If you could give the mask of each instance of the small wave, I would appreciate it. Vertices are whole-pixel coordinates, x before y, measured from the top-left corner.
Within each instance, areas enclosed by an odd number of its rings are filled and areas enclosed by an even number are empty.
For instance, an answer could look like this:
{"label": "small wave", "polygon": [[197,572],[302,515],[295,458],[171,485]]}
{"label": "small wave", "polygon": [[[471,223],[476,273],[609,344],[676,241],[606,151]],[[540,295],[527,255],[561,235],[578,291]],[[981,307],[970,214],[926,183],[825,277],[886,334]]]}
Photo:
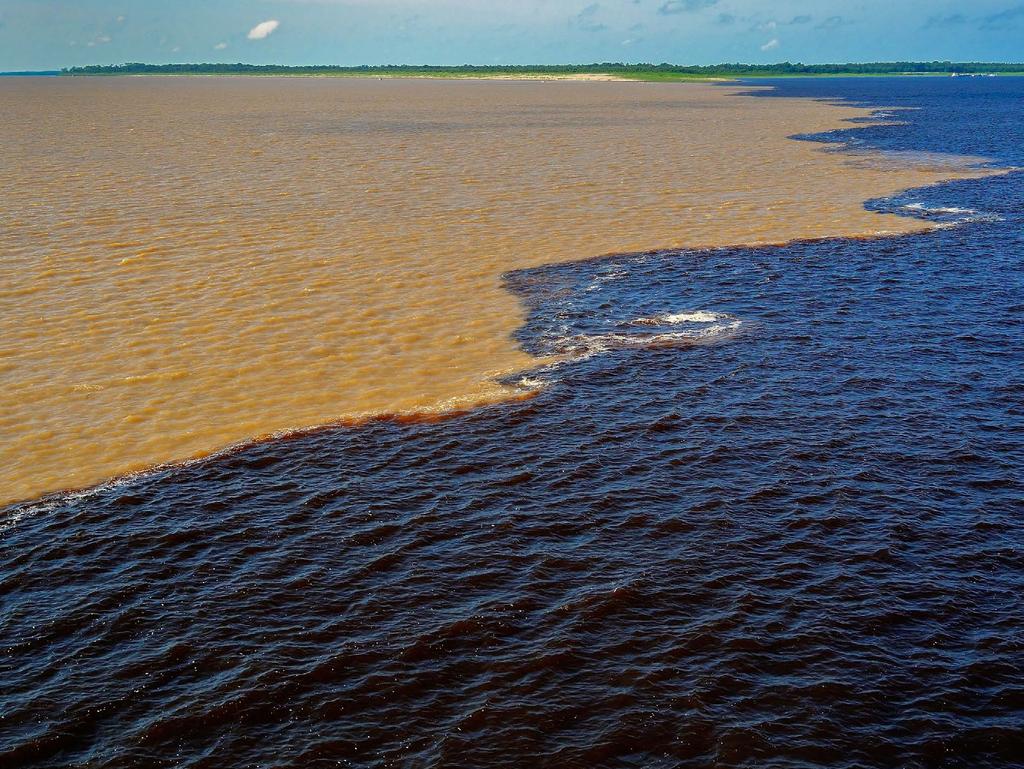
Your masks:
{"label": "small wave", "polygon": [[39,499],[15,502],[0,509],[0,535],[18,525],[23,521],[45,514],[79,500],[85,499],[129,484],[145,475],[152,474],[167,467],[167,465],[161,465],[149,470],[135,472],[120,476],[90,487],[53,492]]}
{"label": "small wave", "polygon": [[628,276],[629,273],[625,270],[620,269],[616,269],[609,272],[597,275],[585,289],[585,292],[592,292],[600,289],[604,283],[621,279]]}
{"label": "small wave", "polygon": [[635,325],[672,325],[688,323],[712,323],[722,320],[732,319],[732,317],[724,313],[719,313],[704,311],[690,311],[688,312],[672,313],[658,316],[639,318],[631,323]]}
{"label": "small wave", "polygon": [[[716,320],[722,317],[729,318],[728,322],[705,323],[700,328],[652,333],[612,333],[588,335],[576,335],[554,341],[553,345],[559,354],[567,356],[571,360],[585,359],[597,354],[623,349],[653,349],[671,347],[686,347],[717,342],[733,336],[741,326],[741,321],[730,316],[716,316]],[[633,322],[639,325],[653,325],[637,321]]]}
{"label": "small wave", "polygon": [[549,381],[536,376],[523,376],[514,382],[514,386],[524,393],[536,394],[542,391],[548,387],[550,383]]}
{"label": "small wave", "polygon": [[903,206],[903,209],[916,212],[927,215],[974,215],[979,213],[973,209],[957,207],[929,207],[919,203],[912,203]]}
{"label": "small wave", "polygon": [[969,208],[953,206],[928,206],[916,202],[899,206],[901,210],[919,218],[937,221],[936,227],[940,229],[948,229],[967,224],[982,222],[999,222],[1004,221],[1002,217],[994,214],[982,212]]}
{"label": "small wave", "polygon": [[1002,217],[991,214],[980,215],[967,217],[955,220],[939,222],[935,226],[936,229],[952,229],[966,224],[970,224],[982,222],[992,223],[1005,221]]}

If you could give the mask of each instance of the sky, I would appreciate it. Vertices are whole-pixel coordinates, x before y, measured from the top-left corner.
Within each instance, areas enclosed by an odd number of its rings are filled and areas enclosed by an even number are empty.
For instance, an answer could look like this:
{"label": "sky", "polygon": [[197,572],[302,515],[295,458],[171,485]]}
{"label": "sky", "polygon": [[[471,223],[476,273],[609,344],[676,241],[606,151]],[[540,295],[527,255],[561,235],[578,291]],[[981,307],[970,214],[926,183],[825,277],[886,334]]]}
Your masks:
{"label": "sky", "polygon": [[611,61],[698,64],[729,62],[762,63],[784,61],[808,63],[893,60],[1024,61],[1024,0],[624,0],[0,0],[0,71],[42,70],[89,64],[196,62],[234,62],[296,64],[515,64],[582,63]]}

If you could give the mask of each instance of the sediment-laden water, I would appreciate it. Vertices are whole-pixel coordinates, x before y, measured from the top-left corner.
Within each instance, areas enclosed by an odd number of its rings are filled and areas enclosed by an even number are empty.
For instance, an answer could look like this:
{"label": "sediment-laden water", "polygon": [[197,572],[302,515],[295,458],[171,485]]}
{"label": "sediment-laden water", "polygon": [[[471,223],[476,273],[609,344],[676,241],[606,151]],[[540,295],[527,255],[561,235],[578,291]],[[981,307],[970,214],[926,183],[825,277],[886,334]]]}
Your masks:
{"label": "sediment-laden water", "polygon": [[708,85],[261,78],[27,79],[0,82],[3,205],[0,209],[0,433],[0,504],[90,485],[127,473],[216,451],[239,441],[339,420],[388,413],[434,413],[517,397],[523,389],[494,379],[536,365],[510,338],[523,321],[521,304],[500,283],[507,270],[657,248],[785,241],[796,238],[906,231],[921,223],[865,211],[863,200],[961,173],[932,157],[874,163],[788,140],[791,133],[829,129],[861,111],[804,100],[766,101]]}
{"label": "sediment-laden water", "polygon": [[[866,206],[938,229],[874,240],[834,239],[772,247],[668,250],[513,270],[502,285],[524,307],[515,340],[530,356],[561,361],[526,373],[538,396],[436,420],[385,420],[296,434],[74,495],[5,508],[0,524],[0,765],[22,767],[845,767],[1016,767],[1024,753],[1024,533],[1024,173],[916,189]],[[1004,165],[1022,165],[1024,78],[988,81],[859,79],[780,83],[780,93],[913,108],[891,124],[792,143],[808,149],[841,138],[903,156],[924,151],[987,156]]]}

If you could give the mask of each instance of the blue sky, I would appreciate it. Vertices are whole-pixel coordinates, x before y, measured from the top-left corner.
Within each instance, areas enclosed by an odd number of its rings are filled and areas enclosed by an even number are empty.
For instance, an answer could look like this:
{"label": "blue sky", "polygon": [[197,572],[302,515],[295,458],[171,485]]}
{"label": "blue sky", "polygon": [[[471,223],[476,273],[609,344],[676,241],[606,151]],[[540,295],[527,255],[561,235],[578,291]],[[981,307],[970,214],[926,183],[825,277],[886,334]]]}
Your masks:
{"label": "blue sky", "polygon": [[211,61],[296,64],[459,63],[546,63],[612,61],[641,61],[689,63],[801,61],[816,62],[912,59],[1024,61],[1024,0],[776,0],[338,0],[0,0],[0,71],[142,61],[158,63]]}

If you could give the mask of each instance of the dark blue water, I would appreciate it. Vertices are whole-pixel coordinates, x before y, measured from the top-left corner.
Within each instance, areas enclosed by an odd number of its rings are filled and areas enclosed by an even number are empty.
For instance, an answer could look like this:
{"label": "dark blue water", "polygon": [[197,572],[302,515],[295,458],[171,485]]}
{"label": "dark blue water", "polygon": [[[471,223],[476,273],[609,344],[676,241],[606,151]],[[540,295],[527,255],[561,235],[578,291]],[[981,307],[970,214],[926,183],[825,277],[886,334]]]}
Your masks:
{"label": "dark blue water", "polygon": [[[0,523],[0,767],[1020,767],[1024,752],[1024,172],[913,191],[869,206],[943,220],[949,228],[911,237],[621,256],[510,274],[507,282],[531,310],[518,339],[528,350],[574,352],[575,361],[531,375],[549,384],[538,398],[429,423],[375,422],[360,428],[315,431],[76,496],[5,509]],[[969,153],[1024,166],[1024,78],[781,80],[779,93],[921,109],[898,114],[906,125],[850,129],[859,145],[891,150]]]}

